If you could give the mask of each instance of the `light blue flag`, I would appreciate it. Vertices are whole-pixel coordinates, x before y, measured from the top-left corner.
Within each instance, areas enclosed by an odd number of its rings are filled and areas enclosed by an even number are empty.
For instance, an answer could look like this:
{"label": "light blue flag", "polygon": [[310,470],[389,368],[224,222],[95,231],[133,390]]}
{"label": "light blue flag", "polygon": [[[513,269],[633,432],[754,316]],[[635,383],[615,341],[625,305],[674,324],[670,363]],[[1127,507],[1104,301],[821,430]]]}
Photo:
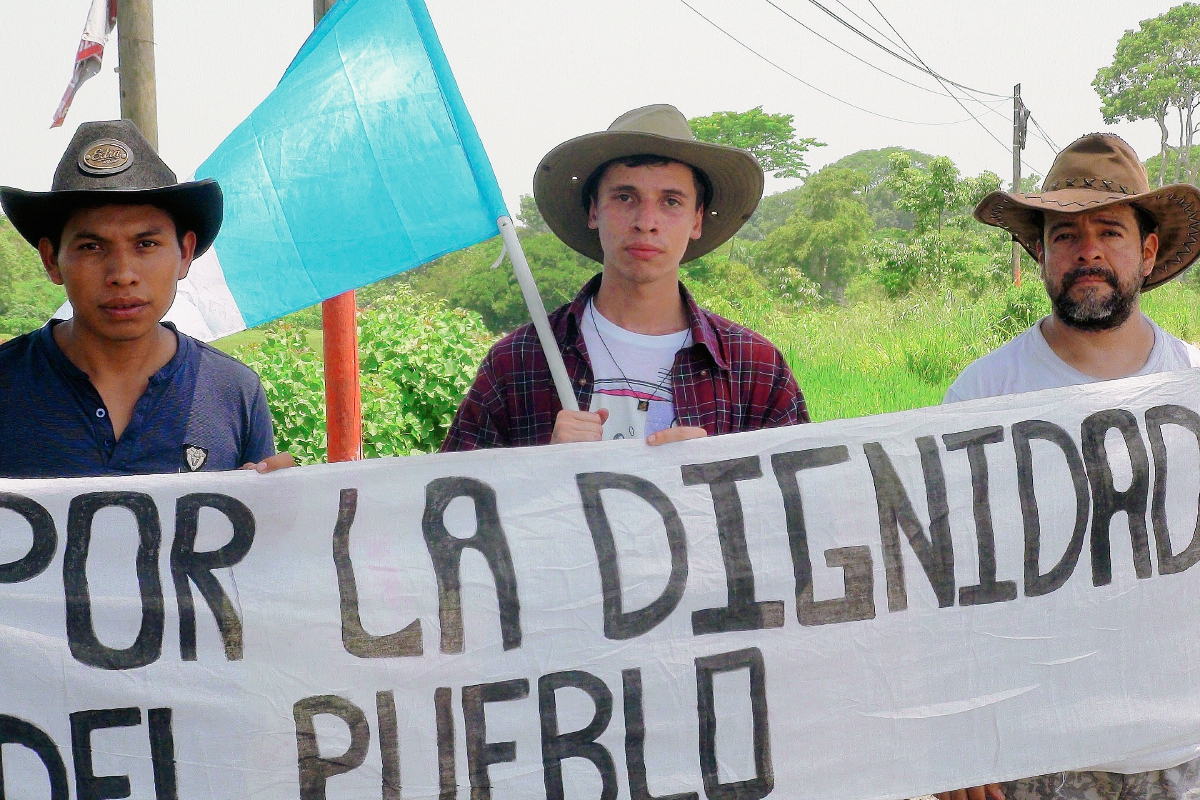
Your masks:
{"label": "light blue flag", "polygon": [[298,53],[275,90],[224,141],[196,171],[196,178],[218,179],[225,196],[225,221],[212,249],[194,264],[170,318],[208,339],[260,324],[346,291],[404,271],[498,234],[497,219],[508,214],[498,184],[422,0],[338,0]]}

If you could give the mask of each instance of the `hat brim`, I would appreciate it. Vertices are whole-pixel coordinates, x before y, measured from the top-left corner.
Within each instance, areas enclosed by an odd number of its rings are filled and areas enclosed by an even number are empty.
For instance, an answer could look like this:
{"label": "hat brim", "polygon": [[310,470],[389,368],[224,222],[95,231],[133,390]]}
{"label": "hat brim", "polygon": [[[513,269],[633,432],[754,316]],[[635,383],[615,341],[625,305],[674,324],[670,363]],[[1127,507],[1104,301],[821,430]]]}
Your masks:
{"label": "hat brim", "polygon": [[41,239],[59,234],[58,227],[71,212],[82,207],[108,205],[150,205],[162,208],[172,215],[183,232],[190,230],[195,233],[197,241],[194,257],[198,257],[209,249],[219,232],[223,218],[223,193],[213,178],[158,188],[135,190],[76,190],[41,192],[31,192],[10,187],[0,187],[0,203],[6,216],[20,234],[36,248]]}
{"label": "hat brim", "polygon": [[640,155],[654,155],[691,165],[705,173],[712,186],[712,198],[704,214],[701,236],[690,243],[680,262],[687,262],[710,252],[732,237],[752,215],[763,195],[764,175],[758,161],[745,150],[702,142],[682,140],[648,133],[607,131],[581,136],[561,144],[544,157],[536,170],[533,181],[534,195],[540,213],[551,230],[567,245],[591,259],[603,263],[604,258],[598,232],[588,227],[588,212],[583,199],[584,183],[599,166],[616,159]]}
{"label": "hat brim", "polygon": [[986,196],[975,208],[974,216],[979,222],[1008,230],[1035,260],[1042,229],[1039,217],[1046,212],[1067,213],[1083,213],[1119,204],[1131,204],[1139,206],[1154,216],[1158,224],[1159,249],[1154,268],[1143,284],[1142,291],[1148,291],[1179,276],[1200,257],[1200,190],[1188,184],[1174,184],[1150,192],[1133,195],[1082,188],[1070,188],[1036,194],[994,192]]}

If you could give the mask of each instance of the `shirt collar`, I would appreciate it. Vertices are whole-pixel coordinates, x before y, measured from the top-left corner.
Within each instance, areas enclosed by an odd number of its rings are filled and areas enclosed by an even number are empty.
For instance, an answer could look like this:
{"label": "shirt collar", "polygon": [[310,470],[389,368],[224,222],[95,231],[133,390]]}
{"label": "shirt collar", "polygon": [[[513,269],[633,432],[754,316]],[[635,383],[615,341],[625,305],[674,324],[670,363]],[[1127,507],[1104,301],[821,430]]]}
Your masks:
{"label": "shirt collar", "polygon": [[[51,363],[71,380],[91,382],[89,376],[69,359],[59,346],[53,335],[53,327],[64,320],[51,319],[33,335],[46,353]],[[189,336],[180,335],[173,323],[164,321],[160,323],[175,335],[177,344],[176,351],[172,358],[150,378],[150,384],[155,385],[171,379],[193,354],[196,345]]]}
{"label": "shirt collar", "polygon": [[[694,345],[700,345],[705,348],[718,368],[725,370],[729,369],[720,337],[710,320],[707,312],[697,304],[691,294],[683,284],[678,283],[679,291],[686,307]],[[560,332],[565,346],[576,346],[580,333],[584,314],[589,301],[599,289],[602,277],[602,272],[588,281],[568,307],[563,319],[565,329]]]}

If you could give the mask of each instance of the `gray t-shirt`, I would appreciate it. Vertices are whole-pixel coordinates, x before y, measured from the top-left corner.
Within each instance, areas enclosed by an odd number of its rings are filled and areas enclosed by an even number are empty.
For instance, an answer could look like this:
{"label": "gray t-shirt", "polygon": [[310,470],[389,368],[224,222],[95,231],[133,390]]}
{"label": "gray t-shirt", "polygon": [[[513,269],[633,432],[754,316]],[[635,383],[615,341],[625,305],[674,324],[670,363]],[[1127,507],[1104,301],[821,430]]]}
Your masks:
{"label": "gray t-shirt", "polygon": [[[965,369],[948,389],[943,402],[947,403],[1096,382],[1101,380],[1076,370],[1054,353],[1041,332],[1041,321],[993,352],[976,360]],[[1164,331],[1149,318],[1145,318],[1154,331],[1154,344],[1146,363],[1137,372],[1125,377],[1131,377],[1190,368],[1200,366],[1200,349],[1179,339]]]}
{"label": "gray t-shirt", "polygon": [[[1024,332],[993,352],[976,360],[965,369],[949,388],[943,402],[948,403],[1097,382],[1102,380],[1076,370],[1054,353],[1041,332],[1042,319]],[[1184,763],[1200,754],[1200,746],[1186,746],[1168,751],[1149,753],[1093,768],[1095,772],[1134,774],[1153,773],[1158,783],[1171,784],[1186,774],[1185,785],[1194,785],[1196,764]],[[1169,334],[1147,317],[1154,333],[1154,344],[1146,363],[1129,377],[1200,367],[1200,349]],[[1016,800],[1031,800],[1047,795],[1039,789],[1043,778],[1059,778],[1057,774],[1016,781]],[[1066,773],[1060,784],[1075,782],[1090,786],[1099,779],[1090,772]],[[1181,796],[1184,792],[1162,790],[1163,799]],[[1100,791],[1097,800],[1105,795]]]}

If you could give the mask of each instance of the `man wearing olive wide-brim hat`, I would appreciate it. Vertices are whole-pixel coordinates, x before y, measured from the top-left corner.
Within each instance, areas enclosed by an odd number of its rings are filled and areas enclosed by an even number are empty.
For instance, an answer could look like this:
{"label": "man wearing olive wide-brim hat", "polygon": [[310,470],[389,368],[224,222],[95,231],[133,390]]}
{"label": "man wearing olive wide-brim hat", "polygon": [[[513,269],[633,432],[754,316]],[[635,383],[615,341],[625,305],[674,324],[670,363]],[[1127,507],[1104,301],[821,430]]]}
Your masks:
{"label": "man wearing olive wide-brim hat", "polygon": [[808,421],[802,395],[781,353],[768,340],[697,305],[679,281],[679,264],[706,254],[732,237],[757,207],[763,188],[762,168],[747,151],[696,141],[684,116],[672,106],[654,105],[625,113],[603,132],[578,137],[556,147],[542,161],[534,175],[534,195],[545,222],[564,243],[604,266],[573,301],[550,314],[550,325],[582,411],[564,411],[553,388],[546,358],[531,324],[504,337],[487,355],[442,447],[446,451],[626,438],[644,439],[653,444]]}
{"label": "man wearing olive wide-brim hat", "polygon": [[[976,220],[1009,230],[1040,264],[1042,278],[1053,305],[1052,314],[994,352],[970,364],[948,390],[946,402],[1038,390],[1200,366],[1200,350],[1168,334],[1139,311],[1139,295],[1181,275],[1200,254],[1200,191],[1189,185],[1172,185],[1151,192],[1145,170],[1131,146],[1111,134],[1092,134],[1078,139],[1058,155],[1039,194],[992,192],[975,209]],[[1200,794],[1200,744],[1152,753],[1080,771],[1039,776],[937,795],[940,800],[1173,800]]]}
{"label": "man wearing olive wide-brim hat", "polygon": [[78,128],[58,166],[49,193],[0,187],[0,203],[15,229],[38,250],[50,281],[63,286],[74,311],[71,320],[56,320],[0,346],[0,477],[29,478],[185,472],[253,467],[262,472],[295,463],[289,454],[275,455],[269,409],[258,376],[232,358],[161,323],[193,258],[210,247],[222,223],[221,188],[212,180],[182,184],[131,122],[86,122]]}
{"label": "man wearing olive wide-brim hat", "polygon": [[945,401],[956,401],[1134,376],[1200,366],[1200,350],[1165,332],[1139,310],[1139,295],[1181,275],[1200,254],[1200,190],[1180,183],[1151,191],[1145,170],[1132,147],[1114,135],[1097,133],[1082,137],[1058,154],[1040,193],[991,193],[980,202],[973,215],[981,222],[1008,230],[1037,261],[1054,311],[1004,346],[968,366],[948,390]]}

